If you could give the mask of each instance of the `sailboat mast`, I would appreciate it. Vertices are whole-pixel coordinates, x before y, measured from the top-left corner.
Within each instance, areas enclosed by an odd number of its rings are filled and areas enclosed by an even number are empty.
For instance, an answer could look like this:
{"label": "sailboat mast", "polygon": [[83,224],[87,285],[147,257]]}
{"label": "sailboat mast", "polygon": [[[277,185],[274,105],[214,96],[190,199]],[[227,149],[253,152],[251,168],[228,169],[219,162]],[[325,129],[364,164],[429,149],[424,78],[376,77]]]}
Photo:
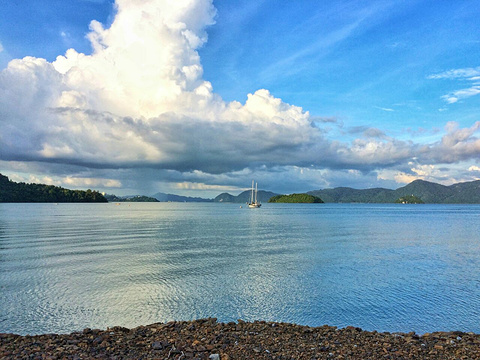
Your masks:
{"label": "sailboat mast", "polygon": [[256,182],[253,180],[252,181],[252,187],[251,194],[251,198],[248,204],[249,208],[259,208],[261,205],[262,204],[258,203],[258,183],[254,183]]}
{"label": "sailboat mast", "polygon": [[252,190],[251,199],[251,203],[253,203],[254,199],[254,180],[252,180]]}

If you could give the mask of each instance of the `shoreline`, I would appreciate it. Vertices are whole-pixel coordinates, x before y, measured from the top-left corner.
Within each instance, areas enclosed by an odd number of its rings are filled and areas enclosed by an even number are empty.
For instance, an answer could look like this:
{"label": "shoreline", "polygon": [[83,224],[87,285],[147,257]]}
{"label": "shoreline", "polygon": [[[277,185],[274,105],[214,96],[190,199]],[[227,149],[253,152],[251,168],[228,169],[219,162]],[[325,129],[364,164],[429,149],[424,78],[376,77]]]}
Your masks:
{"label": "shoreline", "polygon": [[437,332],[420,335],[413,333],[380,333],[376,331],[367,331],[354,327],[339,328],[332,326],[311,327],[302,325],[261,321],[220,323],[214,318],[189,321],[174,321],[166,323],[156,323],[131,329],[115,326],[105,330],[91,329],[65,334],[20,335],[0,333],[0,358],[5,359],[29,358],[34,359],[157,359],[204,359],[221,360],[244,359],[407,359],[471,359],[480,358],[480,334],[459,332]]}

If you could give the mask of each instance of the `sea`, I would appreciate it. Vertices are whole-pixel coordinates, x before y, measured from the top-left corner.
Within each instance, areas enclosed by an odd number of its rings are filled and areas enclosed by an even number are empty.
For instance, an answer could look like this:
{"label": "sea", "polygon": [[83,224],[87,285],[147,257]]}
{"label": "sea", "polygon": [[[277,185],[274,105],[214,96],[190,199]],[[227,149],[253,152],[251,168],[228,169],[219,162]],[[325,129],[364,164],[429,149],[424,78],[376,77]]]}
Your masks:
{"label": "sea", "polygon": [[339,327],[354,326],[370,331],[409,332],[459,331],[480,333],[480,205],[320,204],[264,204],[260,209],[252,209],[240,204],[205,203],[145,203],[61,204],[0,204],[0,333],[34,334],[76,332],[85,328],[134,327],[153,323],[214,317],[222,322],[259,320],[294,323],[311,326],[331,325]]}

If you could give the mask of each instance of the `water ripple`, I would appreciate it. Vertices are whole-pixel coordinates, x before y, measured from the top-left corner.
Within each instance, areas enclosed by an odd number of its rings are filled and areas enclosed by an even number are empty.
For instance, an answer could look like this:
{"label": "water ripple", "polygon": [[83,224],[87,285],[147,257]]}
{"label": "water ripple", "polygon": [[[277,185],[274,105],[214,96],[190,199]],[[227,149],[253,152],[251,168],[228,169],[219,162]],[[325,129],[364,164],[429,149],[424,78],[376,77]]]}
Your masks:
{"label": "water ripple", "polygon": [[214,316],[223,321],[258,319],[295,322],[314,326],[326,324],[341,326],[354,325],[368,330],[428,332],[438,330],[480,331],[477,320],[480,314],[480,231],[478,206],[439,206],[401,207],[390,205],[353,205],[325,204],[321,206],[266,205],[258,212],[223,204],[135,204],[120,206],[103,204],[0,204],[0,332],[34,333],[49,332],[69,332],[87,327],[132,326],[154,322]]}

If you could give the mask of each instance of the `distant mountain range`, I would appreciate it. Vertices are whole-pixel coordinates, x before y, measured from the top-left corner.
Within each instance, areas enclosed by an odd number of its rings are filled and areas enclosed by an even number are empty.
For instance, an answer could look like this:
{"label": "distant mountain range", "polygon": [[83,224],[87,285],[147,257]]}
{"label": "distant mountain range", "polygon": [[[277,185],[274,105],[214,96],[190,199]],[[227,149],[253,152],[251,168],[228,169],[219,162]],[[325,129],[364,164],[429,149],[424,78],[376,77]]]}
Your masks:
{"label": "distant mountain range", "polygon": [[[326,203],[394,203],[404,197],[414,196],[425,203],[452,204],[480,204],[480,180],[455,184],[448,186],[421,180],[417,180],[395,190],[382,188],[362,189],[355,189],[347,187],[340,187],[328,189],[310,191],[307,194],[319,197]],[[119,197],[112,195],[103,196],[98,191],[90,191],[70,190],[54,186],[39,184],[12,183],[6,176],[0,174],[0,202],[100,202],[113,201],[148,201],[171,202],[211,202],[234,203],[246,203],[250,200],[251,190],[245,191],[236,196],[224,192],[213,199],[208,199],[197,197],[190,197],[163,193],[159,192],[149,197],[141,195]],[[280,195],[269,191],[259,190],[257,196],[259,202],[266,203],[274,196]]]}
{"label": "distant mountain range", "polygon": [[[306,193],[320,198],[326,203],[394,203],[400,199],[407,196],[413,196],[426,203],[452,204],[456,203],[461,204],[480,204],[480,180],[469,182],[459,183],[448,186],[422,180],[416,180],[411,183],[395,190],[383,188],[357,189],[346,187],[341,187],[319,190],[310,191]],[[247,190],[236,196],[228,193],[223,193],[212,199],[208,199],[197,197],[190,197],[161,193],[157,193],[151,196],[161,202],[210,202],[233,203],[245,203],[249,202],[251,195],[251,190]],[[269,191],[259,190],[257,196],[258,202],[267,203],[274,196],[281,195]]]}
{"label": "distant mountain range", "polygon": [[213,202],[213,200],[212,199],[208,199],[197,197],[191,197],[183,196],[172,194],[168,194],[160,192],[157,193],[151,196],[160,202]]}
{"label": "distant mountain range", "polygon": [[382,188],[377,188],[360,190],[346,187],[340,187],[331,189],[317,190],[308,192],[308,194],[320,197],[325,203],[393,203],[402,197],[410,195],[415,196],[426,203],[453,204],[476,204],[480,203],[480,180],[469,182],[459,183],[448,186],[421,180],[416,180],[411,183],[403,187],[394,190]]}

